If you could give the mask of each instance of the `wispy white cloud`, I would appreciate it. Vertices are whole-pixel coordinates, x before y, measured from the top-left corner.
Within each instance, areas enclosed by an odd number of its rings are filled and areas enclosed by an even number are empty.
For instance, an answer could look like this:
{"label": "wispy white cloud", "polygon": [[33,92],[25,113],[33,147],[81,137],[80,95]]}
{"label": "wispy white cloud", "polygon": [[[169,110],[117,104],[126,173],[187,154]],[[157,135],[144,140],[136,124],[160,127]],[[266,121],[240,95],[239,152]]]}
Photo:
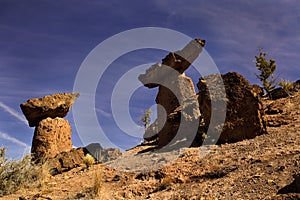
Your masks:
{"label": "wispy white cloud", "polygon": [[112,114],[107,112],[102,109],[98,108],[94,109],[96,110],[96,112],[100,113],[103,117],[110,118],[112,117]]}
{"label": "wispy white cloud", "polygon": [[27,125],[28,123],[25,117],[21,114],[12,108],[11,108],[3,103],[1,101],[0,103],[0,107],[10,114],[11,115],[18,119],[20,121]]}
{"label": "wispy white cloud", "polygon": [[24,147],[27,148],[28,146],[27,144],[7,134],[2,132],[0,132],[0,138],[4,139],[16,144]]}
{"label": "wispy white cloud", "polygon": [[6,133],[0,132],[0,138],[1,138],[10,142],[18,145],[24,148],[24,151],[22,156],[23,156],[30,153],[30,151],[31,147],[25,143],[11,136]]}

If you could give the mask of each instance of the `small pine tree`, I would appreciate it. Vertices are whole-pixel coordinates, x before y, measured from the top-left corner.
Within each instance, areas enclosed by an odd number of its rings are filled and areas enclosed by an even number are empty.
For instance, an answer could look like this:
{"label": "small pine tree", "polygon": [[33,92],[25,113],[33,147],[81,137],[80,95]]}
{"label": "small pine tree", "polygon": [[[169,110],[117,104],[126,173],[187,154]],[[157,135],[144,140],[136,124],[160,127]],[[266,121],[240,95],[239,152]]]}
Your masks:
{"label": "small pine tree", "polygon": [[263,85],[263,87],[269,97],[270,97],[270,92],[275,88],[277,84],[276,79],[274,76],[274,73],[276,69],[275,59],[274,61],[271,57],[268,62],[266,58],[266,53],[260,50],[259,55],[260,56],[255,56],[256,60],[256,66],[260,72],[260,74],[256,76],[259,78]]}
{"label": "small pine tree", "polygon": [[153,112],[149,109],[147,109],[144,113],[144,114],[140,119],[141,123],[142,122],[145,129],[150,125],[151,118],[150,117],[152,113]]}

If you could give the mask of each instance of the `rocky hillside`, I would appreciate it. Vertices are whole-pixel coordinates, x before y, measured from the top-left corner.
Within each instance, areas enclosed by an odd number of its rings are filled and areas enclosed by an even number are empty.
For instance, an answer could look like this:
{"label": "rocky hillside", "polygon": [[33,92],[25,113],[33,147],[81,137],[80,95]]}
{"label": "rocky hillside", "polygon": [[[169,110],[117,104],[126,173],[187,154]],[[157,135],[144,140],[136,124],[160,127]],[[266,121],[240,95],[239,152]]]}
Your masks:
{"label": "rocky hillside", "polygon": [[[216,145],[205,147],[182,149],[172,152],[156,154],[152,153],[138,153],[153,148],[150,144],[136,147],[126,152],[116,161],[110,161],[108,165],[97,164],[87,168],[83,166],[55,176],[47,176],[38,186],[19,190],[16,194],[7,196],[0,199],[91,199],[300,199],[300,103],[300,91],[291,96],[274,101],[268,100],[263,101],[266,114],[267,129],[268,133],[258,136],[253,139],[246,140],[230,144]],[[138,166],[155,166],[150,172]],[[169,158],[173,158],[177,158],[171,163],[165,161]],[[202,158],[203,153],[208,153]]]}

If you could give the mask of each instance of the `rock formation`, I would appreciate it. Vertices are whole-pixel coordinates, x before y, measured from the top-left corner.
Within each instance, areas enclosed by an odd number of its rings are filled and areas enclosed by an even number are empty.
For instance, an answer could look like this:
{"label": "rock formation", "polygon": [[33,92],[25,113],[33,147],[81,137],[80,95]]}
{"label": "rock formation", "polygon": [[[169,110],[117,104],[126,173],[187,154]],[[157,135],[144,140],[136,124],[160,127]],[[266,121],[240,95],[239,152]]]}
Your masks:
{"label": "rock formation", "polygon": [[53,118],[57,117],[61,117],[62,118],[66,116],[74,102],[79,95],[78,93],[65,93],[61,94],[55,94],[43,97],[44,98],[35,98],[31,99],[26,102],[22,103],[20,106],[22,111],[29,123],[29,126],[32,127],[37,126],[40,121],[48,117]]}
{"label": "rock formation", "polygon": [[[204,132],[208,130],[208,126],[211,125],[212,134],[219,129],[220,124],[224,125],[221,134],[217,143],[227,143],[240,141],[244,139],[249,139],[266,132],[266,126],[263,117],[264,112],[262,104],[259,99],[257,93],[255,93],[253,88],[249,83],[242,75],[235,73],[226,73],[228,74],[222,75],[223,83],[217,77],[217,75],[210,75],[200,79],[199,83],[197,84],[199,91],[198,95],[200,110],[203,117],[205,126],[204,128]],[[211,101],[214,101],[215,105],[227,103],[227,107],[226,111],[217,107],[213,108],[216,114],[212,122],[211,119]],[[220,92],[219,86],[224,83],[227,99],[223,99],[218,96]],[[226,119],[224,123],[217,116],[222,112],[226,112]],[[213,90],[208,91],[207,84],[213,85]]]}
{"label": "rock formation", "polygon": [[53,119],[49,117],[39,122],[39,125],[35,128],[31,151],[36,158],[36,162],[44,162],[48,158],[52,158],[61,153],[62,152],[67,152],[72,149],[71,132],[71,128],[69,123],[67,120],[57,117]]}
{"label": "rock formation", "polygon": [[20,106],[29,123],[29,126],[35,126],[34,137],[33,137],[31,153],[33,154],[34,160],[38,163],[42,163],[57,156],[64,152],[69,152],[72,150],[71,129],[69,122],[61,117],[66,116],[71,107],[75,100],[79,95],[78,93],[64,93],[62,94],[55,94],[43,97],[39,99],[37,98],[31,99],[26,102],[22,103]]}
{"label": "rock formation", "polygon": [[50,171],[51,175],[54,175],[67,171],[76,167],[84,166],[84,152],[82,148],[77,148],[79,149],[73,149],[67,152],[62,152],[56,155],[54,158],[48,159],[48,166],[50,167]]}
{"label": "rock formation", "polygon": [[175,142],[182,139],[186,139],[193,134],[188,132],[192,124],[198,126],[200,117],[199,108],[192,80],[184,75],[184,71],[188,68],[201,52],[205,44],[204,40],[195,39],[185,46],[181,51],[171,52],[162,60],[162,64],[156,64],[150,67],[146,72],[146,74],[139,75],[139,79],[147,88],[160,87],[156,99],[156,103],[159,104],[158,109],[157,121],[155,123],[156,129],[153,124],[149,130],[151,133],[146,131],[145,136],[145,140],[155,137],[155,132],[156,130],[159,138],[158,143],[159,147],[164,147],[173,140],[176,135],[176,139]]}
{"label": "rock formation", "polygon": [[117,148],[105,148],[105,149],[98,143],[92,143],[83,148],[83,150],[85,155],[88,154],[92,155],[97,162],[102,163],[117,159],[121,154],[121,151]]}

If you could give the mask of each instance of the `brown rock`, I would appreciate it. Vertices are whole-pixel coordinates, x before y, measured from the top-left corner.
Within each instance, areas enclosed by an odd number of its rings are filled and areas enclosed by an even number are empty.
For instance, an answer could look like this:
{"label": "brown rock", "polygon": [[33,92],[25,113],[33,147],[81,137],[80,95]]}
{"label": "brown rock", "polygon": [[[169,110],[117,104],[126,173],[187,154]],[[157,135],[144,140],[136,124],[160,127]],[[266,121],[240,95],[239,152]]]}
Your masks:
{"label": "brown rock", "polygon": [[191,79],[185,76],[184,72],[198,56],[201,52],[205,44],[204,40],[195,39],[185,46],[182,50],[170,53],[162,60],[162,64],[156,64],[150,67],[146,72],[146,73],[139,76],[139,80],[147,87],[151,88],[159,86],[159,90],[156,99],[156,103],[159,104],[157,111],[157,120],[149,128],[144,137],[147,140],[149,140],[159,137],[158,141],[159,147],[164,147],[175,138],[175,141],[183,139],[192,135],[193,130],[190,127],[195,124],[196,133],[199,122],[200,114],[197,99],[195,95],[195,90]]}
{"label": "brown rock", "polygon": [[205,45],[205,40],[196,39],[194,40],[193,40],[182,49],[182,50],[174,52],[169,53],[162,61],[162,64],[170,67],[178,71],[181,75],[183,73],[199,55],[201,53],[202,49]]}
{"label": "brown rock", "polygon": [[53,158],[54,157],[62,152],[69,152],[72,148],[71,133],[71,129],[70,125],[68,121],[58,117],[54,119],[50,118],[43,119],[35,129],[34,135],[32,143],[32,147],[31,152],[33,153],[34,157],[37,162],[43,162],[49,158]]}
{"label": "brown rock", "polygon": [[289,94],[282,88],[277,88],[275,89],[271,91],[270,91],[269,95],[272,100],[276,100],[281,98],[285,98],[289,96]]}
{"label": "brown rock", "polygon": [[[145,74],[141,74],[138,78],[146,87],[151,88],[158,87],[159,85],[163,85],[163,83],[168,83],[167,79],[171,76],[172,76],[184,73],[184,72],[198,56],[201,52],[205,44],[205,40],[204,40],[197,39],[193,40],[181,50],[179,51],[169,53],[162,61],[162,64],[156,63],[158,64],[153,65],[147,70]],[[173,70],[175,69],[176,71]]]}
{"label": "brown rock", "polygon": [[253,93],[257,95],[262,97],[264,94],[263,88],[258,85],[254,84],[253,86],[252,84],[252,89]]}
{"label": "brown rock", "polygon": [[[156,99],[156,103],[162,105],[159,106],[157,111],[158,115],[158,130],[160,130],[158,134],[159,138],[158,142],[160,148],[166,145],[178,134],[178,130],[180,123],[182,126],[181,130],[186,129],[187,124],[192,123],[199,120],[200,114],[198,103],[195,95],[195,91],[194,86],[191,79],[184,75],[180,75],[173,80],[168,88],[161,86],[159,87],[159,91]],[[186,136],[190,135],[189,131],[186,131]],[[181,137],[177,139],[182,139]]]}
{"label": "brown rock", "polygon": [[120,149],[116,148],[105,148],[107,149],[102,149],[100,152],[100,153],[96,158],[97,161],[101,163],[107,162],[113,160],[117,159],[122,153],[121,153]]}
{"label": "brown rock", "polygon": [[[213,127],[211,135],[218,134],[217,131],[222,131],[217,143],[226,143],[235,142],[256,137],[256,136],[266,132],[266,128],[263,116],[264,113],[262,104],[256,94],[253,93],[253,89],[247,80],[242,75],[235,73],[228,73],[222,76],[226,92],[227,99],[222,99],[220,86],[223,84],[221,80],[217,78],[217,75],[210,75],[201,79],[197,85],[199,90],[199,101],[200,111],[204,119],[205,127],[206,132],[209,125]],[[216,114],[211,123],[211,104],[213,100],[216,105],[223,105],[227,102],[226,119],[222,130],[219,130],[219,127],[222,123],[222,119],[218,119],[219,114],[217,113],[226,112],[217,106],[214,111]],[[213,90],[208,91],[206,84],[213,86]],[[211,94],[212,100],[210,97]]]}
{"label": "brown rock", "polygon": [[79,149],[72,149],[72,150],[67,152],[63,152],[48,160],[48,165],[50,169],[50,171],[52,175],[56,175],[56,174],[71,170],[72,169],[84,165],[84,152],[82,148],[77,148]]}
{"label": "brown rock", "polygon": [[53,118],[57,117],[61,117],[62,118],[66,116],[75,100],[79,95],[79,93],[64,93],[62,94],[55,94],[43,97],[44,98],[35,98],[31,99],[26,102],[22,103],[20,106],[22,110],[22,111],[29,123],[29,126],[32,127],[37,126],[40,121],[48,117]]}

